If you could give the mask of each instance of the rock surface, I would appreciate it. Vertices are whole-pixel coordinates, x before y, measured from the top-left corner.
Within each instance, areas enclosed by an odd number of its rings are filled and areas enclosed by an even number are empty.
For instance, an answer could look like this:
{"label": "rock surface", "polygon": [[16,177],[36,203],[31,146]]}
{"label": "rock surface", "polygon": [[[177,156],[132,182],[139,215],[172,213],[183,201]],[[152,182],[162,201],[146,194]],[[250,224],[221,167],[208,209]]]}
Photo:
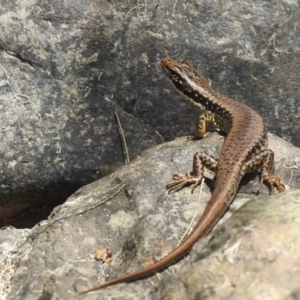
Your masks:
{"label": "rock surface", "polygon": [[[298,1],[192,1],[118,1],[114,0],[52,1],[39,0],[9,1],[0,0],[0,62],[0,218],[8,218],[31,206],[59,204],[80,187],[110,173],[124,163],[123,152],[118,133],[114,113],[118,111],[125,134],[130,157],[134,158],[146,148],[181,135],[192,133],[198,113],[177,97],[160,69],[159,61],[166,56],[189,61],[221,92],[235,99],[247,103],[259,112],[267,122],[268,130],[299,146],[299,113],[300,39],[300,11]],[[27,224],[16,218],[2,223],[30,227],[35,221]],[[44,217],[51,208],[25,215],[28,221],[34,215]]]}
{"label": "rock surface", "polygon": [[[298,276],[297,264],[300,260],[298,248],[299,240],[300,191],[292,189],[300,186],[297,170],[300,164],[300,150],[277,137],[269,135],[271,149],[275,152],[276,164],[276,172],[291,191],[269,196],[267,187],[263,187],[258,197],[254,193],[258,185],[258,177],[254,174],[247,175],[243,181],[238,194],[229,211],[214,231],[197,243],[187,257],[163,272],[149,278],[128,284],[118,285],[80,298],[77,293],[103,281],[140,268],[155,261],[170,252],[194,225],[208,200],[212,186],[212,174],[208,173],[200,196],[198,187],[193,195],[190,188],[186,188],[173,194],[167,194],[165,186],[175,172],[183,173],[191,169],[192,157],[196,151],[204,151],[217,157],[224,138],[217,133],[213,133],[201,141],[186,141],[185,137],[155,147],[143,153],[142,157],[123,167],[112,174],[81,188],[62,205],[56,208],[49,218],[33,228],[31,232],[25,233],[10,248],[6,245],[7,254],[14,257],[14,265],[18,267],[9,285],[11,291],[6,299],[107,299],[111,298],[132,299],[198,299],[202,297],[209,299],[284,299],[297,292]],[[106,248],[113,252],[111,265],[93,259],[94,251]]]}

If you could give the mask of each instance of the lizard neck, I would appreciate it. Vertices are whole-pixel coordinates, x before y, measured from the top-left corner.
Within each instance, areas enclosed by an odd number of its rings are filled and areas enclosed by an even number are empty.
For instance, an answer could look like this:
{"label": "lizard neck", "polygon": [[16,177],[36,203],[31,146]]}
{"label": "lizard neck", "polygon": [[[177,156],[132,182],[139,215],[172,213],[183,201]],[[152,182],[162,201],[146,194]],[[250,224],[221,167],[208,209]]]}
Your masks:
{"label": "lizard neck", "polygon": [[[248,159],[254,153],[266,148],[268,141],[264,123],[260,115],[251,108],[242,103],[233,100],[223,95],[212,88],[201,75],[196,72],[190,65],[182,61],[176,61],[166,57],[161,63],[163,69],[179,94],[192,105],[202,112],[208,111],[214,115],[215,122],[223,132],[227,133],[220,155],[219,165],[233,165],[239,167],[237,159],[242,163]],[[233,147],[233,145],[238,145],[238,147]]]}

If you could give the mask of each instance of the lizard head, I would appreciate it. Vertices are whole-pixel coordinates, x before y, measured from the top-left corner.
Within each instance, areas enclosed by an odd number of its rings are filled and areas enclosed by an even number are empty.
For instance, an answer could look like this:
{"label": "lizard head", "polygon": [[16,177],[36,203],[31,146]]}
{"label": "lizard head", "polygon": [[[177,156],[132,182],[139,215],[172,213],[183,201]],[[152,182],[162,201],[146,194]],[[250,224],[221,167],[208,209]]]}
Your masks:
{"label": "lizard head", "polygon": [[177,90],[178,90],[185,94],[189,94],[192,91],[200,87],[207,87],[208,85],[203,77],[194,70],[187,62],[183,61],[177,61],[170,58],[166,58],[161,60],[161,64],[162,68]]}
{"label": "lizard head", "polygon": [[184,77],[189,76],[193,76],[194,72],[195,72],[189,64],[183,61],[177,61],[170,58],[166,58],[161,61],[161,64],[162,68],[168,77],[172,82],[173,83],[179,83]]}
{"label": "lizard head", "polygon": [[177,61],[170,58],[166,58],[161,61],[162,68],[174,86],[177,91],[187,100],[193,105],[195,105],[195,102],[200,103],[200,96],[198,95],[204,96],[203,103],[209,96],[210,88],[203,77],[194,70],[187,62],[181,61]]}

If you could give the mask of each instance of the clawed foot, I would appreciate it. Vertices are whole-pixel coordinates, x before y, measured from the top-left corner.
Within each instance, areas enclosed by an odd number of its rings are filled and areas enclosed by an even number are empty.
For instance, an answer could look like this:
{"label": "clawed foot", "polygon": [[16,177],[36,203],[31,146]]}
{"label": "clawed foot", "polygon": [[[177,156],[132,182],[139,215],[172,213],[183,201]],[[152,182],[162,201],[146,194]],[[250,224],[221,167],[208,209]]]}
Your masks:
{"label": "clawed foot", "polygon": [[193,140],[193,141],[202,139],[210,135],[210,132],[206,132],[205,134],[201,135],[201,136],[196,133],[193,135],[189,135],[187,136],[187,140]]}
{"label": "clawed foot", "polygon": [[174,181],[168,183],[166,187],[169,190],[168,193],[171,193],[176,191],[188,185],[191,185],[192,183],[192,190],[191,192],[193,193],[196,187],[201,183],[202,177],[198,177],[190,174],[190,172],[187,172],[185,175],[181,174],[174,174],[173,177]]}
{"label": "clawed foot", "polygon": [[257,190],[257,194],[258,193],[262,186],[263,182],[267,182],[270,188],[270,194],[273,194],[275,190],[276,189],[281,192],[281,191],[285,191],[285,187],[281,180],[279,176],[275,175],[270,176],[272,177],[263,176],[260,181],[260,184]]}

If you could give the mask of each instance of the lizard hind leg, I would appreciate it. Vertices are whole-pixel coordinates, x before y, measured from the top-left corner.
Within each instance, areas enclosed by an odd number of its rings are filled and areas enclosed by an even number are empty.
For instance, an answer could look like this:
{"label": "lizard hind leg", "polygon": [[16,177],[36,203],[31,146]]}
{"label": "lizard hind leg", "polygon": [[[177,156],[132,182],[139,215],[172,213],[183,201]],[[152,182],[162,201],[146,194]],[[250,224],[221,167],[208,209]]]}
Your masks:
{"label": "lizard hind leg", "polygon": [[181,174],[174,174],[173,177],[174,181],[168,183],[166,187],[167,188],[169,193],[171,193],[183,188],[184,187],[190,185],[192,185],[192,190],[191,192],[193,193],[195,189],[200,184],[203,177],[204,169],[204,167],[215,173],[217,165],[218,160],[215,158],[204,153],[198,153],[198,152],[194,154],[193,161],[193,171],[191,172],[187,172],[185,175]]}
{"label": "lizard hind leg", "polygon": [[279,191],[284,191],[285,187],[279,176],[273,174],[274,160],[274,153],[272,150],[268,149],[264,149],[254,156],[249,160],[247,162],[245,165],[245,172],[248,173],[255,171],[259,169],[260,169],[260,183],[257,190],[257,194],[259,192],[264,182],[266,182],[269,186],[270,190],[270,194],[273,194],[276,188]]}

